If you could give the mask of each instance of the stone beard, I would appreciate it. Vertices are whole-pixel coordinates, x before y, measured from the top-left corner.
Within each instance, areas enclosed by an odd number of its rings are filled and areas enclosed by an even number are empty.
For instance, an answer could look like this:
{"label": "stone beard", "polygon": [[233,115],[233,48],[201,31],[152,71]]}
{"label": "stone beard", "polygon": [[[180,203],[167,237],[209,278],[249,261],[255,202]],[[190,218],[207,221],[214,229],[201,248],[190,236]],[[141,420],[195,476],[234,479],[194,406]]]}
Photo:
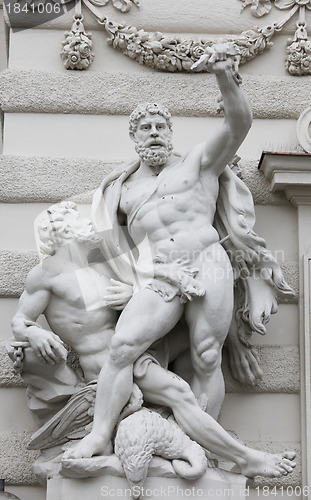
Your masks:
{"label": "stone beard", "polygon": [[79,243],[83,244],[87,244],[91,247],[95,248],[101,244],[103,238],[101,233],[78,233],[75,237],[75,238]]}
{"label": "stone beard", "polygon": [[137,145],[136,144],[135,149],[139,156],[141,160],[148,165],[153,166],[161,166],[165,164],[171,154],[173,147],[170,142],[165,148],[164,146],[159,149],[154,149],[150,147],[145,147]]}

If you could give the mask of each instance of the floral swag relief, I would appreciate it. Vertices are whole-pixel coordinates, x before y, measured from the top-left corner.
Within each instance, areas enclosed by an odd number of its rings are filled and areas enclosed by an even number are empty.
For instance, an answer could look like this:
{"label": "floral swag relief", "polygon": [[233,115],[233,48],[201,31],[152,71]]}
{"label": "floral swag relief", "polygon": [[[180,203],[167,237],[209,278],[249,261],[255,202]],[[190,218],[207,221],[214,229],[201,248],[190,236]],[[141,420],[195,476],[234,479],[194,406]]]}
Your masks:
{"label": "floral swag relief", "polygon": [[[311,10],[311,0],[274,0],[274,6],[278,9],[283,10],[287,10],[291,9],[287,20],[291,19],[299,10],[299,18],[296,24],[297,28],[293,38],[288,39],[287,54],[285,65],[289,73],[293,75],[306,75],[311,74],[311,43],[308,38],[306,18],[306,10]],[[272,4],[272,0],[239,0],[243,2],[242,10],[250,5],[252,15],[256,17],[261,17],[268,14],[271,10]]]}
{"label": "floral swag relief", "polygon": [[[80,0],[83,4],[109,34],[107,41],[109,45],[120,50],[123,54],[139,63],[161,71],[191,71],[191,67],[204,53],[208,52],[215,41],[206,39],[202,40],[184,39],[177,36],[170,36],[157,32],[147,32],[141,29],[121,23],[117,23],[102,15],[98,8],[107,5],[110,0]],[[291,75],[311,75],[311,43],[308,38],[306,18],[306,12],[311,9],[311,0],[241,0],[243,10],[249,6],[253,17],[262,17],[270,13],[272,9],[272,3],[278,10],[290,10],[281,22],[274,22],[263,27],[255,27],[245,31],[238,35],[230,35],[218,42],[233,42],[239,50],[239,63],[243,64],[251,60],[273,45],[271,40],[274,35],[282,30],[285,24],[294,16],[298,14],[297,28],[293,37],[288,40],[287,51],[285,62],[286,68]],[[87,69],[94,58],[92,47],[91,35],[84,31],[81,12],[81,4],[77,4],[72,29],[66,35],[61,53],[66,69],[75,69],[80,70]],[[138,0],[111,0],[114,7],[122,12],[128,12],[134,3],[139,8]],[[207,71],[205,66],[202,71]]]}

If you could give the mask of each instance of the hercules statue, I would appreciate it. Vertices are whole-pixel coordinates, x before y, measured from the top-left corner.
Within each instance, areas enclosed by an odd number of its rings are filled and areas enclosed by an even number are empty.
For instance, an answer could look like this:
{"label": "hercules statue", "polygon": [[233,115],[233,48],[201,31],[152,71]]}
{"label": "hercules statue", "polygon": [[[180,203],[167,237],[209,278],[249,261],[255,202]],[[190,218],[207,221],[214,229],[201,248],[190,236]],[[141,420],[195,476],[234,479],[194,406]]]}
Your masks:
{"label": "hercules statue", "polygon": [[[135,374],[134,363],[152,346],[156,350],[162,339],[172,330],[183,315],[189,328],[191,357],[194,373],[190,386],[205,412],[217,419],[224,397],[224,385],[221,367],[222,347],[230,329],[232,338],[248,328],[262,333],[270,314],[277,309],[277,296],[292,294],[275,260],[265,248],[265,242],[253,232],[253,204],[249,191],[228,167],[251,126],[252,114],[248,101],[238,84],[235,61],[228,51],[228,45],[215,45],[205,61],[210,72],[215,74],[223,99],[225,117],[217,130],[207,133],[206,142],[196,145],[184,156],[173,154],[171,141],[172,135],[171,116],[167,109],[156,103],[139,106],[130,116],[130,136],[134,140],[139,159],[115,171],[107,177],[95,194],[93,204],[93,222],[96,230],[102,233],[102,252],[119,279],[133,286],[134,293],[119,317],[111,342],[109,354],[99,376],[92,432],[66,453],[66,458],[78,458],[111,453],[111,437],[121,411],[129,399]],[[252,307],[234,298],[234,280],[237,276],[245,295],[251,297]],[[246,312],[238,322],[235,311],[244,307]],[[262,294],[259,303],[252,299],[256,292]]]}

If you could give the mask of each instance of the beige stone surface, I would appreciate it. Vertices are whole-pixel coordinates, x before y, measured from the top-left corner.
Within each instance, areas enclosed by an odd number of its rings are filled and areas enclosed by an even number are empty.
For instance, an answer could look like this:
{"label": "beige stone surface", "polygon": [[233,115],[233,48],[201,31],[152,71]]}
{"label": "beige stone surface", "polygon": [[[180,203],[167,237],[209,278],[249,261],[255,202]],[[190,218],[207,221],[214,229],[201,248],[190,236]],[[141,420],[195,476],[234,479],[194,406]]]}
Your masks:
{"label": "beige stone surface", "polygon": [[[29,30],[11,33],[10,52],[10,69],[25,69],[45,71],[56,71],[60,73],[67,73],[64,67],[59,53],[64,34],[64,30],[50,29],[48,38],[43,29],[27,29]],[[122,72],[137,73],[152,73],[151,68],[139,64],[107,44],[107,33],[103,30],[99,31],[92,29],[95,58],[87,72],[119,73],[122,67]],[[284,62],[288,35],[280,33],[273,40],[273,47],[254,59],[241,66],[240,70],[242,74],[265,74],[281,76],[288,76]],[[211,39],[216,41],[225,38],[226,34],[207,34],[195,35],[188,33],[174,34],[187,39]]]}
{"label": "beige stone surface", "polygon": [[[139,498],[154,500],[158,498],[168,497],[171,500],[176,500],[180,497],[186,497],[192,500],[200,496],[205,496],[209,498],[215,498],[215,496],[221,500],[226,500],[229,495],[232,500],[245,500],[245,495],[241,494],[246,482],[245,477],[225,471],[221,471],[210,467],[203,476],[196,480],[184,480],[180,478],[170,477],[148,477],[144,485],[144,489],[145,493]],[[82,478],[73,479],[65,478],[67,479],[55,478],[48,482],[47,491],[47,500],[53,500],[57,497],[60,500],[84,500],[87,496],[93,500],[100,500],[107,495],[108,498],[119,498],[131,496],[127,481],[125,478],[108,475],[105,477],[98,477],[85,480]]]}
{"label": "beige stone surface", "polygon": [[94,160],[83,158],[54,158],[34,157],[2,156],[0,159],[0,166],[1,170],[4,174],[0,189],[0,200],[5,203],[38,202],[44,202],[51,203],[63,200],[75,194],[86,192],[93,190],[99,186],[102,180],[112,169],[120,164],[120,162],[112,162],[101,160]]}
{"label": "beige stone surface", "polygon": [[[4,250],[8,249],[13,250],[28,250],[37,251],[34,230],[35,218],[51,206],[51,203],[27,203],[21,204],[15,203],[0,203],[0,225],[3,229],[3,235],[0,241],[0,250]],[[91,208],[90,204],[86,205],[79,204],[78,208],[81,215],[86,217],[90,217]],[[15,231],[11,231],[13,227]],[[21,218],[21,212],[23,215]]]}
{"label": "beige stone surface", "polygon": [[2,232],[2,237],[0,240],[0,250],[10,249],[29,250],[36,250],[36,245],[34,231],[34,222],[36,217],[44,210],[48,208],[50,204],[37,203],[21,205],[17,203],[7,204],[9,203],[0,203],[0,225]]}
{"label": "beige stone surface", "polygon": [[226,394],[219,422],[225,429],[235,431],[239,437],[244,441],[299,442],[301,437],[300,434],[300,406],[298,394],[272,394],[264,393],[259,394],[239,393]]}
{"label": "beige stone surface", "polygon": [[[128,136],[128,115],[55,114],[41,113],[5,113],[4,146],[3,151],[5,155],[48,157],[63,157],[68,158],[81,157],[112,161],[117,160],[128,161],[136,156],[133,143]],[[298,146],[298,140],[296,136],[296,119],[255,119],[251,129],[238,151],[238,155],[245,160],[259,160],[263,150],[267,151],[281,151],[292,150]],[[221,118],[209,117],[188,117],[174,116],[173,121],[173,143],[176,151],[182,154],[186,154],[190,148],[201,142],[205,141],[209,135],[221,123]]]}
{"label": "beige stone surface", "polygon": [[[60,56],[60,51],[64,37],[64,30],[48,30],[49,35],[47,38],[45,30],[40,29],[28,29],[28,30],[11,33],[9,68],[12,69],[38,71],[36,70],[49,72],[54,71],[61,73],[70,74],[64,67],[63,62]],[[135,73],[139,72],[144,73],[148,73],[152,72],[151,68],[140,65],[128,57],[124,56],[119,50],[116,50],[107,44],[107,34],[104,30],[96,31],[92,30],[92,38],[94,46],[95,58],[90,67],[88,68],[87,73],[101,72],[108,73],[120,72],[121,67],[123,72]]]}
{"label": "beige stone surface", "polygon": [[7,51],[6,32],[6,28],[4,20],[2,4],[1,2],[0,11],[0,44],[1,48],[0,53],[0,71],[1,71],[7,68]]}
{"label": "beige stone surface", "polygon": [[[293,486],[299,484],[300,477],[299,464],[294,474],[292,474],[279,480],[265,480],[258,477],[255,482],[248,480],[245,494],[241,486],[235,494],[230,487],[230,482],[222,497],[219,487],[216,487],[215,480],[219,476],[219,472],[212,469],[208,470],[207,474],[208,482],[204,478],[194,482],[190,482],[177,480],[180,486],[179,490],[173,487],[169,494],[167,490],[168,486],[176,485],[175,481],[169,478],[155,479],[157,478],[149,478],[145,484],[145,488],[150,492],[145,496],[154,500],[159,497],[160,489],[162,485],[162,493],[161,497],[168,497],[172,500],[176,500],[180,497],[196,498],[205,496],[212,499],[217,498],[223,499],[231,497],[234,500],[242,499],[246,495],[246,498],[266,498],[267,494],[262,496],[255,488],[257,486],[271,485],[271,489],[275,486],[281,487],[283,484],[283,490],[281,496],[286,499],[292,497],[290,488],[288,488],[288,496],[285,487],[290,485],[290,477],[294,478]],[[90,494],[94,500],[96,500],[110,493],[110,497],[117,496],[118,490],[120,498],[127,496],[126,490],[127,485],[123,478],[118,478],[111,476],[91,479],[88,481],[67,479],[63,480],[59,478],[51,479],[48,489],[48,500],[53,500],[56,496],[64,500],[75,498],[81,499]],[[276,444],[275,449],[275,453],[282,449],[282,444]],[[273,493],[272,498],[278,496],[277,491]],[[183,486],[187,488],[183,493],[181,487]],[[225,480],[225,474],[222,474],[222,480]],[[71,492],[75,493],[71,498]],[[82,496],[76,496],[82,492]],[[153,489],[154,495],[151,494]],[[237,477],[237,480],[242,479]]]}
{"label": "beige stone surface", "polygon": [[39,457],[39,452],[26,450],[26,446],[30,438],[30,433],[25,431],[20,432],[0,433],[0,463],[1,475],[6,479],[6,483],[14,485],[18,484],[31,485],[38,484],[35,477],[31,470],[31,464]]}
{"label": "beige stone surface", "polygon": [[7,492],[14,494],[23,500],[46,500],[46,492],[45,488],[38,486],[7,486],[6,489]]}
{"label": "beige stone surface", "polygon": [[294,345],[298,346],[299,342],[299,312],[297,304],[280,304],[279,307],[278,313],[271,316],[269,323],[267,325],[267,332],[265,336],[258,335],[251,340],[258,345]]}
{"label": "beige stone surface", "polygon": [[291,299],[290,298],[290,302],[294,303],[298,301],[299,291],[299,270],[297,262],[291,261],[293,262],[282,262],[280,265],[281,268],[285,278],[289,285],[291,286],[295,293],[295,297]]}
{"label": "beige stone surface", "polygon": [[0,269],[2,278],[0,284],[0,296],[18,297],[22,293],[25,283],[26,277],[31,268],[38,263],[38,258],[36,253],[32,252],[2,251],[0,254]]}
{"label": "beige stone surface", "polygon": [[248,159],[242,158],[240,162],[241,168],[242,179],[246,184],[249,188],[252,194],[255,204],[260,205],[285,205],[289,206],[289,203],[284,194],[279,192],[277,193],[272,193],[269,183],[266,179],[262,172],[258,170],[258,160]]}
{"label": "beige stone surface", "polygon": [[227,393],[237,393],[241,392],[254,393],[299,393],[300,387],[299,351],[297,346],[266,346],[257,348],[260,361],[260,365],[263,371],[263,378],[255,387],[247,386],[240,383],[232,377],[228,365],[227,354],[225,350],[223,366],[225,376],[226,390]]}
{"label": "beige stone surface", "polygon": [[[32,267],[38,263],[38,258],[35,252],[5,251],[0,251],[0,271],[2,274],[2,280],[0,284],[0,296],[18,297],[22,292],[27,274]],[[296,295],[290,302],[296,303],[298,299],[298,266],[297,262],[283,262],[281,266],[285,278],[289,284],[295,291]]]}
{"label": "beige stone surface", "polygon": [[[91,207],[90,206],[93,190],[99,186],[103,176],[101,171],[118,165],[100,163],[91,167],[87,177],[85,174],[89,166],[83,161],[76,167],[76,162],[71,162],[73,169],[65,160],[66,172],[60,168],[56,161],[44,161],[45,167],[50,172],[51,180],[51,190],[48,190],[48,185],[44,185],[46,201],[50,198],[52,203],[31,203],[32,198],[40,198],[42,185],[39,175],[34,183],[34,170],[26,167],[32,163],[19,159],[21,167],[18,171],[21,175],[15,176],[20,185],[21,195],[24,195],[23,203],[0,203],[0,223],[3,233],[0,243],[0,250],[10,249],[15,250],[36,250],[36,245],[34,233],[34,224],[35,218],[55,201],[53,189],[58,181],[63,200],[71,195],[73,191],[79,192],[84,184],[86,188],[89,204],[85,205],[80,204],[79,211],[83,210],[86,216],[90,216]],[[255,231],[266,240],[268,248],[279,262],[297,260],[298,256],[297,239],[297,218],[296,209],[287,203],[287,205],[274,206],[268,205],[256,206],[256,220]],[[4,199],[14,201],[19,188],[12,183],[11,191],[2,189]],[[286,219],[286,232],[274,231],[285,217]],[[42,164],[38,159],[38,176],[43,169]],[[27,182],[33,193],[27,192]],[[4,166],[7,161],[2,161]],[[22,170],[26,171],[24,176]],[[93,188],[91,192],[87,190]],[[14,226],[14,231],[10,230]]]}
{"label": "beige stone surface", "polygon": [[[169,0],[157,0],[156,4],[153,0],[142,0],[140,10],[134,6],[126,16],[115,9],[109,4],[102,9],[102,14],[114,21],[125,22],[147,30],[164,31],[182,33],[211,33],[215,34],[222,33],[234,33],[238,34],[242,31],[252,28],[258,25],[263,27],[270,23],[282,20],[286,15],[284,11],[273,9],[273,13],[260,19],[252,17],[248,8],[241,15],[241,3],[237,0],[230,1],[230,16],[228,12],[228,0],[217,0],[217,4],[212,0],[193,0],[190,4],[188,0],[178,0],[178,7],[176,11],[176,3]],[[72,11],[71,11],[57,19],[41,25],[38,29],[54,28],[67,30],[72,22]],[[85,25],[88,29],[98,29],[98,24],[88,12],[84,9]],[[286,25],[284,31],[287,35],[295,26],[295,19]]]}
{"label": "beige stone surface", "polygon": [[[288,203],[286,206],[275,206],[265,205],[256,207],[256,218],[255,231],[266,240],[267,246],[279,263],[286,261],[291,261],[298,260],[298,232],[297,209]],[[280,226],[285,221],[285,230],[279,230]]]}
{"label": "beige stone surface", "polygon": [[[82,74],[71,72],[63,74],[37,71],[17,70],[5,70],[0,77],[0,100],[2,109],[7,112],[75,113],[96,114],[129,114],[139,102],[159,100],[164,104],[169,106],[173,115],[182,116],[216,116],[215,100],[219,92],[214,75],[154,73],[120,73],[111,74],[86,72]],[[255,118],[285,119],[298,119],[299,115],[310,104],[310,87],[308,79],[295,79],[289,76],[279,77],[266,75],[243,75],[243,88],[248,96]],[[139,98],[135,89],[140,88]]]}
{"label": "beige stone surface", "polygon": [[6,298],[2,297],[0,300],[0,315],[1,319],[0,324],[0,342],[5,341],[12,337],[11,324],[11,320],[16,311],[17,307],[17,299],[13,298]]}
{"label": "beige stone surface", "polygon": [[[25,383],[20,376],[15,374],[13,368],[13,364],[11,360],[7,354],[6,347],[6,342],[0,342],[0,388],[5,387],[25,387]],[[0,392],[1,402],[3,405],[5,404],[3,399],[4,393]],[[23,403],[25,402],[23,397]],[[12,408],[9,409],[12,410]]]}
{"label": "beige stone surface", "polygon": [[[260,363],[264,373],[263,379],[257,386],[253,387],[241,384],[232,377],[228,364],[227,354],[225,350],[223,364],[226,386],[226,392],[231,393],[251,392],[262,393],[299,393],[299,354],[297,346],[268,346],[258,348],[258,352],[260,357]],[[14,374],[12,367],[12,363],[6,352],[4,341],[0,346],[0,387],[25,387],[25,384],[20,376]]]}
{"label": "beige stone surface", "polygon": [[[0,168],[4,175],[0,187],[0,201],[7,204],[14,203],[29,203],[44,202],[51,203],[59,201],[80,193],[89,193],[83,200],[91,203],[93,190],[97,188],[104,177],[121,163],[117,161],[94,160],[85,158],[54,158],[10,156],[0,156]],[[251,191],[256,204],[279,205],[285,205],[290,206],[283,193],[271,193],[269,183],[258,169],[258,160],[246,160],[242,159],[240,163],[241,167],[242,178]]]}
{"label": "beige stone surface", "polygon": [[0,391],[1,408],[0,419],[0,426],[1,432],[11,433],[12,432],[25,431],[34,432],[38,427],[30,411],[27,407],[28,397],[27,399],[25,388],[17,388],[11,389],[1,388]]}

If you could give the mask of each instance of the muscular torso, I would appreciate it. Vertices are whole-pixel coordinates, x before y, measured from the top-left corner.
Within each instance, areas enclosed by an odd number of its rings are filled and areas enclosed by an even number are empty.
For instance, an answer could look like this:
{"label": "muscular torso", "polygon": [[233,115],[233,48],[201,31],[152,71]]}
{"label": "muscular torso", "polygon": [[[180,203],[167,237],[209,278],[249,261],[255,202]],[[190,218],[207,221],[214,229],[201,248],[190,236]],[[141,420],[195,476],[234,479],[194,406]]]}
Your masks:
{"label": "muscular torso", "polygon": [[79,276],[79,272],[85,270],[78,270],[78,280],[76,272],[62,273],[46,277],[46,285],[52,294],[44,314],[53,332],[57,334],[61,339],[75,350],[79,356],[80,363],[87,381],[91,380],[97,377],[104,362],[110,346],[110,340],[114,330],[116,319],[116,312],[106,306],[98,307],[92,310],[92,304],[96,306],[100,298],[107,294],[106,288],[109,284],[109,277],[100,274],[92,268],[87,268],[87,272]]}
{"label": "muscular torso", "polygon": [[152,248],[153,257],[163,253],[170,260],[174,260],[185,255],[192,260],[191,252],[200,251],[218,240],[218,234],[212,226],[218,193],[218,177],[210,171],[200,171],[199,166],[193,164],[186,158],[177,158],[171,165],[165,167],[159,175],[141,176],[139,170],[130,176],[123,186],[121,196],[120,211],[127,215],[127,222],[132,239],[137,245],[147,235]]}

